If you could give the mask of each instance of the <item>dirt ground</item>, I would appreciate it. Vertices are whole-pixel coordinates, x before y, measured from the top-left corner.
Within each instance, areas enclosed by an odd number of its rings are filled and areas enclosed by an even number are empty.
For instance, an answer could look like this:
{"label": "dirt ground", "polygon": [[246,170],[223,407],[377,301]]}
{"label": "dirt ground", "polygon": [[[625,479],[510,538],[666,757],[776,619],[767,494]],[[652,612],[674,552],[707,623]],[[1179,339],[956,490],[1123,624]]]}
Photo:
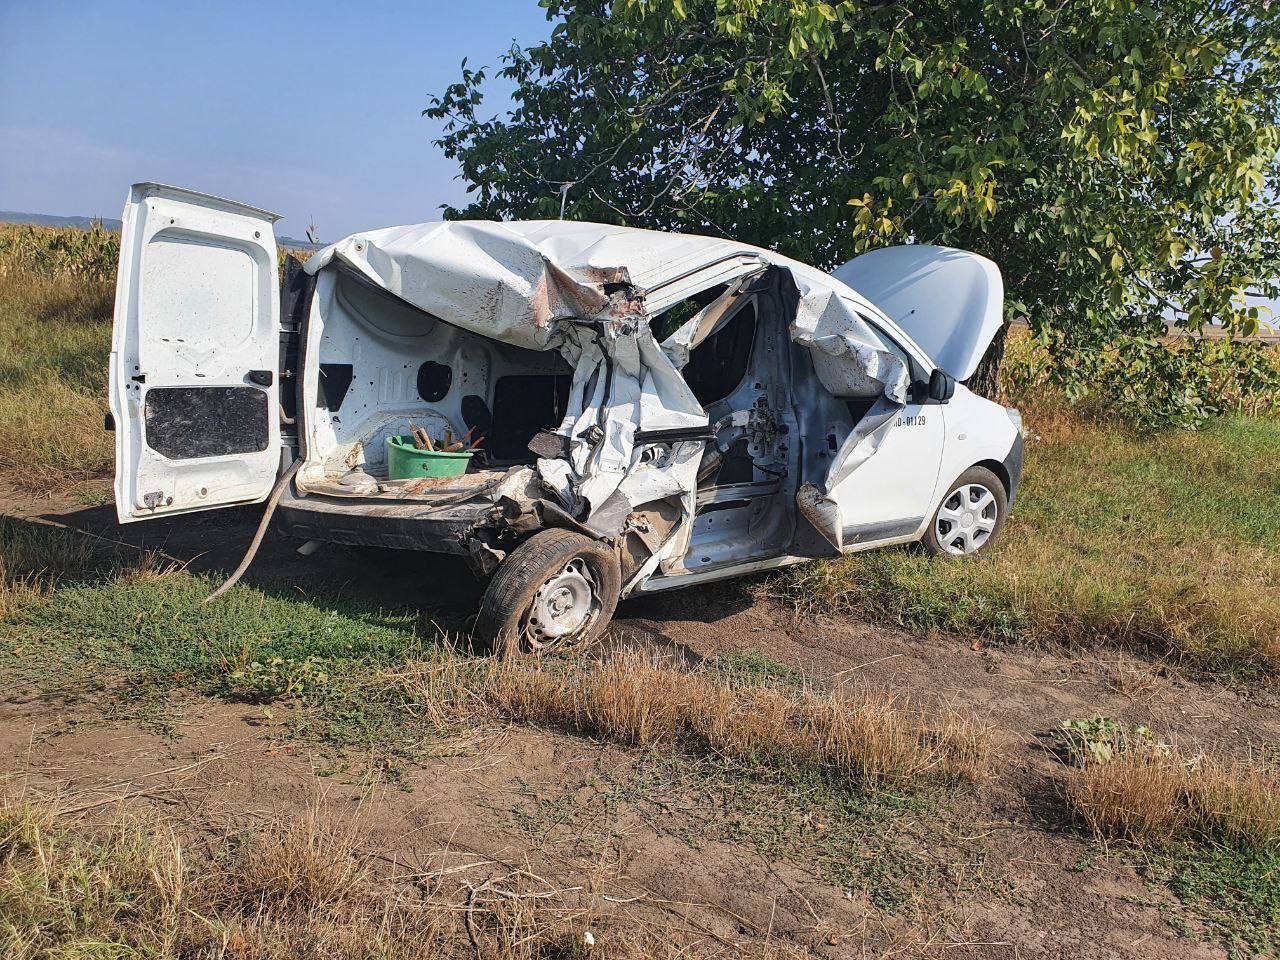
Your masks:
{"label": "dirt ground", "polygon": [[[1273,694],[1194,682],[1106,648],[1078,656],[1019,647],[986,648],[944,636],[922,636],[848,619],[805,619],[765,596],[753,585],[720,585],[633,599],[620,605],[614,642],[665,649],[694,660],[729,651],[755,651],[810,675],[887,690],[928,710],[951,704],[988,716],[999,732],[998,776],[958,803],[947,823],[946,855],[972,874],[899,910],[879,910],[861,891],[844,891],[795,858],[769,859],[756,846],[696,829],[707,811],[673,802],[663,813],[622,787],[648,762],[630,752],[557,733],[519,727],[465,738],[449,751],[412,764],[393,782],[329,751],[289,741],[258,707],[196,699],[178,706],[172,733],[124,722],[102,722],[94,702],[0,701],[0,777],[61,794],[63,806],[106,815],[123,803],[181,819],[203,843],[316,806],[358,824],[365,850],[397,878],[483,878],[521,866],[560,899],[704,948],[787,940],[829,957],[936,955],[991,958],[1226,957],[1211,935],[1184,934],[1168,921],[1174,897],[1144,877],[1134,858],[1104,852],[1072,825],[1060,795],[1063,766],[1044,746],[1044,735],[1062,719],[1102,713],[1149,725],[1167,739],[1239,750],[1280,739],[1280,703]],[[457,566],[421,557],[328,548],[305,560],[294,555],[297,544],[272,534],[253,569],[339,579],[389,606],[420,596],[422,605],[474,611],[478,590]],[[257,521],[253,511],[117,528],[111,508],[9,499],[0,509],[137,546],[158,547],[197,570],[231,570]],[[912,855],[927,859],[936,852],[918,843]]]}

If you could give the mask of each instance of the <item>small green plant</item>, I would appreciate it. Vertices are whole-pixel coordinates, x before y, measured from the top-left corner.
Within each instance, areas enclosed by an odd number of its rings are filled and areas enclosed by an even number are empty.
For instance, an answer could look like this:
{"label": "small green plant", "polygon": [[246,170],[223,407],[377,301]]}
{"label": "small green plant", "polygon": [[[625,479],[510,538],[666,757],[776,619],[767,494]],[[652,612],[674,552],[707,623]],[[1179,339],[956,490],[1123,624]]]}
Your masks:
{"label": "small green plant", "polygon": [[227,694],[231,697],[257,703],[267,703],[275,700],[305,697],[328,685],[330,677],[326,669],[326,661],[313,655],[302,659],[273,657],[260,661],[255,660],[228,675],[225,686]]}
{"label": "small green plant", "polygon": [[1132,751],[1167,753],[1168,749],[1146,725],[1126,724],[1113,718],[1096,715],[1092,718],[1065,720],[1053,735],[1060,754],[1069,762],[1079,765],[1090,763],[1109,763],[1118,753]]}
{"label": "small green plant", "polygon": [[720,653],[714,658],[713,665],[724,680],[733,685],[793,689],[803,688],[807,680],[802,672],[753,650]]}

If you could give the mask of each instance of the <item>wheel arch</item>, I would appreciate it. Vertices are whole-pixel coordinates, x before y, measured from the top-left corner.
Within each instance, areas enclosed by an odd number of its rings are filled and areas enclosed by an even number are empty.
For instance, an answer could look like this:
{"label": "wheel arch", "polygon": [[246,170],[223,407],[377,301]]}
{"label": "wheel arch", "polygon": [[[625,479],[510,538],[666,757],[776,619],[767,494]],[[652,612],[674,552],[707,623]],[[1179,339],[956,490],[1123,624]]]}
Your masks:
{"label": "wheel arch", "polygon": [[1013,482],[1006,465],[999,461],[992,459],[985,459],[972,464],[969,469],[976,467],[981,467],[990,470],[1000,481],[1004,489],[1008,502],[1012,504],[1013,494]]}

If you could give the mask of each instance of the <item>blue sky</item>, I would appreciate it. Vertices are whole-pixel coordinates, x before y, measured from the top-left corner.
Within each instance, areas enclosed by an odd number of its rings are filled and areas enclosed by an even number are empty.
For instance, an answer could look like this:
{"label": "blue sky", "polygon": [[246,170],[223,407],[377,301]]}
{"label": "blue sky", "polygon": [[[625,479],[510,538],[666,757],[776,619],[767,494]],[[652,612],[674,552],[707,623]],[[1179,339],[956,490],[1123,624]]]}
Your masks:
{"label": "blue sky", "polygon": [[[547,37],[551,28],[536,0],[479,0],[336,3],[323,2],[146,2],[142,0],[0,0],[0,209],[53,214],[119,217],[129,183],[146,180],[172,183],[252,203],[283,214],[277,233],[302,237],[309,221],[317,224],[321,238],[330,241],[358,230],[438,218],[438,205],[465,197],[456,168],[430,143],[439,126],[419,114],[430,96],[458,77],[460,60],[494,66],[514,39],[526,45]],[[506,105],[491,96],[487,110]]]}

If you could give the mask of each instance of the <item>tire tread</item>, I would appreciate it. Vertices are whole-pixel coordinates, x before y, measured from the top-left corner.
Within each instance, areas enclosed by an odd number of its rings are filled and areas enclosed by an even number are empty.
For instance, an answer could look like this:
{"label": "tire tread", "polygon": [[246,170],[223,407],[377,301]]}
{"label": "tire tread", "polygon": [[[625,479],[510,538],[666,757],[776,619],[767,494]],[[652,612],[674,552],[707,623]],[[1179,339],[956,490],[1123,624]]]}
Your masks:
{"label": "tire tread", "polygon": [[576,556],[584,556],[603,577],[600,599],[602,606],[601,614],[588,636],[579,641],[585,643],[599,635],[611,618],[618,599],[621,575],[614,555],[605,545],[570,530],[551,528],[536,533],[513,551],[498,567],[484,593],[473,632],[473,640],[480,649],[505,655],[521,653],[518,632],[520,617],[546,579]]}

